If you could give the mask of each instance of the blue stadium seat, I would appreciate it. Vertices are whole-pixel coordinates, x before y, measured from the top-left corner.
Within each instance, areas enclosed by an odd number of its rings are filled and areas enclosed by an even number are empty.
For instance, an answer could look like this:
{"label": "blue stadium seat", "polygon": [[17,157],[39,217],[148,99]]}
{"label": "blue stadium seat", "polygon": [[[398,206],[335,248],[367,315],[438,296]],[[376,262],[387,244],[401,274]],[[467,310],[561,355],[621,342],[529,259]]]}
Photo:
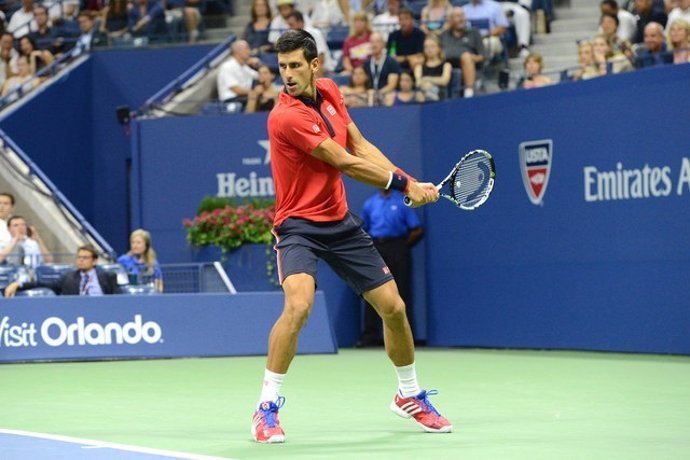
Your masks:
{"label": "blue stadium seat", "polygon": [[278,70],[278,62],[277,53],[269,52],[264,52],[259,55],[259,58],[263,64],[267,65],[270,68],[275,72],[279,71]]}
{"label": "blue stadium seat", "polygon": [[48,288],[42,287],[38,287],[40,288],[35,288],[26,290],[18,291],[16,294],[17,297],[39,297],[56,296],[56,293],[52,290]]}
{"label": "blue stadium seat", "polygon": [[330,78],[339,86],[346,85],[350,83],[351,77],[350,75],[334,75]]}
{"label": "blue stadium seat", "polygon": [[349,26],[332,26],[329,30],[327,36],[327,42],[328,46],[331,51],[336,50],[342,49],[344,41],[349,36],[350,30]]}
{"label": "blue stadium seat", "polygon": [[47,283],[53,282],[59,279],[63,274],[75,269],[74,264],[54,264],[45,264],[41,265],[36,268],[36,277],[38,282],[43,283],[49,282]]}
{"label": "blue stadium seat", "polygon": [[120,293],[126,295],[154,295],[158,294],[154,287],[146,285],[125,285],[120,287]]}
{"label": "blue stadium seat", "polygon": [[129,276],[125,268],[121,264],[117,263],[108,263],[106,264],[99,264],[98,267],[101,270],[108,273],[114,273],[117,277],[117,282],[119,286],[126,285],[130,283]]}
{"label": "blue stadium seat", "polygon": [[423,8],[428,4],[428,0],[411,0],[407,2],[407,7],[411,10],[413,14],[415,19],[418,20],[421,18],[421,13]]}
{"label": "blue stadium seat", "polygon": [[0,289],[4,289],[4,288],[15,280],[17,276],[17,267],[10,265],[0,265]]}

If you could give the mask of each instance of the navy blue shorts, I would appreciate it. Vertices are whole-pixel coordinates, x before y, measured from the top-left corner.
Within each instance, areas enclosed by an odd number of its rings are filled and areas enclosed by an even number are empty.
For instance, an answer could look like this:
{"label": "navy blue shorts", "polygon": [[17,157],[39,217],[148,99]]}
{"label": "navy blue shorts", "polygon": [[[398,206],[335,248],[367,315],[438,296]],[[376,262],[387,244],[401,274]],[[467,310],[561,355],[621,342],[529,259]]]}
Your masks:
{"label": "navy blue shorts", "polygon": [[380,286],[393,278],[386,264],[376,249],[370,236],[361,228],[362,222],[360,218],[349,212],[343,220],[335,222],[314,222],[297,218],[289,218],[274,229],[279,239],[276,245],[279,276],[281,282],[290,275],[301,273],[309,274],[316,280],[318,258],[322,259],[359,295]]}

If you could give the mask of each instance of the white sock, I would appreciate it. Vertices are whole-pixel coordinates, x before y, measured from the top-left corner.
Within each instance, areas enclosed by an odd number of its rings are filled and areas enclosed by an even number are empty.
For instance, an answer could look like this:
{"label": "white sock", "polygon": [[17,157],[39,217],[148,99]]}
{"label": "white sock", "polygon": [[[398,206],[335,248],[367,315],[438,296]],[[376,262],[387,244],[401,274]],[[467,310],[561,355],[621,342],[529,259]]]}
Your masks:
{"label": "white sock", "polygon": [[474,96],[474,92],[473,88],[465,88],[463,92],[463,97],[467,98],[472,97]]}
{"label": "white sock", "polygon": [[415,366],[414,361],[412,364],[400,367],[395,367],[399,382],[399,389],[403,397],[415,396],[420,393],[421,390],[417,381]]}
{"label": "white sock", "polygon": [[276,402],[279,397],[281,388],[286,374],[277,374],[266,369],[265,371],[262,389],[259,402],[257,408],[262,402],[269,401]]}

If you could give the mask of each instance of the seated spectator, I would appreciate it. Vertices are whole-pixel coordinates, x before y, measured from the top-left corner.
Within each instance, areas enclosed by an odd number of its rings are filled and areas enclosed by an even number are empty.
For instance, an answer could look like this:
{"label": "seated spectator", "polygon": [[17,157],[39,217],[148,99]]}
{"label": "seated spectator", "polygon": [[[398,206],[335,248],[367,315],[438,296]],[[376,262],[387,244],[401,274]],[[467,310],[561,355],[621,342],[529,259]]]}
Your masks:
{"label": "seated spectator", "polygon": [[4,289],[5,297],[10,298],[14,296],[18,290],[25,290],[37,287],[48,287],[58,294],[65,295],[98,296],[118,293],[119,288],[116,274],[99,270],[97,266],[98,258],[98,251],[91,245],[85,245],[78,248],[76,259],[76,270],[67,272],[54,282],[28,282],[24,283],[16,282],[11,283]]}
{"label": "seated spectator", "polygon": [[344,24],[347,22],[337,0],[317,0],[309,16],[313,26],[322,29],[329,29],[330,27],[337,26]]}
{"label": "seated spectator", "polygon": [[267,0],[253,0],[251,7],[251,21],[247,24],[243,33],[242,38],[249,44],[252,55],[257,55],[263,52],[269,52],[272,48],[272,44],[268,41],[269,29],[272,19],[272,12],[269,4]]}
{"label": "seated spectator", "polygon": [[437,101],[445,98],[452,75],[452,65],[445,60],[444,54],[438,36],[431,34],[425,39],[424,46],[424,59],[423,63],[415,67],[414,72],[417,88],[421,91],[424,96],[426,101]]}
{"label": "seated spectator", "polygon": [[156,254],[151,244],[151,237],[148,231],[141,229],[134,230],[130,237],[130,250],[124,255],[120,256],[117,260],[127,271],[129,275],[131,284],[151,284],[155,288],[157,292],[163,292],[163,280],[161,268],[156,258]]}
{"label": "seated spectator", "polygon": [[60,52],[64,51],[64,39],[60,37],[59,30],[50,25],[47,11],[45,7],[41,6],[36,6],[34,9],[35,20],[37,26],[36,30],[27,35],[34,41],[36,49],[47,50],[54,55]]}
{"label": "seated spectator", "polygon": [[10,19],[6,31],[12,33],[15,39],[18,39],[37,29],[36,22],[34,16],[34,0],[21,0],[21,7],[13,13]]}
{"label": "seated spectator", "polygon": [[573,77],[576,80],[586,80],[604,75],[594,60],[594,52],[592,42],[584,40],[578,44],[579,68],[575,73]]}
{"label": "seated spectator", "polygon": [[367,73],[376,94],[382,94],[394,90],[397,86],[400,70],[400,66],[397,61],[386,52],[383,38],[380,33],[375,32],[371,34],[370,40],[372,53],[371,58],[367,61],[362,66]]}
{"label": "seated spectator", "polygon": [[677,64],[690,62],[690,22],[683,19],[676,19],[670,23],[667,34],[668,38],[668,49],[673,52],[673,63]]}
{"label": "seated spectator", "polygon": [[200,34],[199,29],[199,25],[201,21],[201,13],[199,7],[202,0],[161,0],[165,8],[164,13],[165,22],[171,26],[174,30],[180,30],[174,26],[183,23],[186,34],[187,43],[196,43]]}
{"label": "seated spectator", "polygon": [[629,41],[621,39],[618,33],[619,23],[618,17],[612,14],[604,13],[600,19],[600,29],[601,33],[606,39],[613,53],[616,54],[621,53],[625,55],[629,58],[632,56],[632,46]]}
{"label": "seated spectator", "polygon": [[108,4],[100,11],[100,32],[108,36],[108,40],[110,41],[114,38],[118,38],[122,37],[128,32],[129,14],[127,0],[110,0]]}
{"label": "seated spectator", "polygon": [[374,105],[375,101],[375,93],[372,87],[371,81],[367,73],[363,67],[355,67],[352,72],[349,84],[341,86],[340,90],[343,96],[343,100],[346,106],[350,108],[357,107],[370,107]]}
{"label": "seated spectator", "polygon": [[632,43],[644,43],[645,31],[646,26],[651,23],[659,23],[664,28],[667,22],[667,16],[663,7],[654,7],[652,0],[634,0],[634,8],[632,12],[636,17],[637,21],[636,26],[636,33]]}
{"label": "seated spectator", "polygon": [[25,56],[19,56],[17,59],[17,74],[6,79],[2,87],[1,94],[2,97],[6,96],[11,93],[20,89],[24,94],[39,85],[39,80],[34,78],[28,58]]}
{"label": "seated spectator", "polygon": [[344,41],[342,50],[343,68],[343,73],[351,73],[354,68],[360,66],[371,57],[371,46],[370,41],[371,31],[371,27],[367,13],[361,11],[355,13],[351,22],[350,34]]}
{"label": "seated spectator", "polygon": [[[619,7],[616,0],[602,0],[600,4],[600,9],[603,21],[605,16],[610,15],[616,18],[617,27],[616,34],[618,38],[621,42],[630,42],[635,38],[637,27],[637,21],[635,17],[631,12]],[[601,20],[599,25],[602,26],[601,32],[607,35],[611,44],[611,38],[607,32],[603,30],[603,25]]]}
{"label": "seated spectator", "polygon": [[470,0],[472,1],[462,7],[466,18],[470,23],[474,20],[489,20],[488,29],[483,29],[479,30],[484,42],[484,47],[487,51],[488,58],[492,59],[503,52],[503,46],[501,38],[509,25],[502,8],[499,3],[492,0]]}
{"label": "seated spectator", "polygon": [[27,35],[19,40],[20,51],[22,55],[27,57],[29,61],[31,74],[34,74],[45,67],[51,64],[55,59],[53,55],[50,51],[37,49],[34,39]]}
{"label": "seated spectator", "polygon": [[689,23],[690,23],[690,0],[679,0],[674,8],[669,12],[667,22],[667,33],[670,29],[670,25],[677,19],[682,19]]}
{"label": "seated spectator", "polygon": [[400,28],[389,34],[387,46],[389,54],[395,58],[403,69],[412,69],[423,61],[423,49],[425,36],[424,32],[415,26],[413,12],[408,9],[402,9],[399,14],[399,18]]}
{"label": "seated spectator", "polygon": [[460,7],[454,7],[449,19],[449,29],[442,33],[440,37],[440,42],[445,54],[445,58],[453,67],[461,69],[463,82],[463,97],[472,97],[474,94],[474,88],[476,81],[476,70],[478,66],[481,66],[485,59],[485,55],[484,42],[477,30],[470,27],[466,21],[464,9]]}
{"label": "seated spectator", "polygon": [[597,35],[592,41],[595,62],[599,69],[604,74],[611,73],[615,74],[634,70],[631,61],[622,52],[614,53],[604,35]]}
{"label": "seated spectator", "polygon": [[415,89],[415,84],[414,77],[411,71],[407,70],[403,70],[400,74],[397,91],[386,93],[384,99],[384,105],[391,106],[414,104],[424,102],[424,95]]}
{"label": "seated spectator", "polygon": [[312,35],[316,43],[318,57],[320,64],[319,69],[316,75],[316,79],[322,77],[334,70],[336,64],[333,60],[326,40],[323,34],[319,29],[306,25],[304,17],[302,13],[298,11],[294,11],[287,17],[287,24],[290,29],[303,30]]}
{"label": "seated spectator", "polygon": [[17,61],[19,54],[14,46],[15,39],[11,33],[5,32],[0,37],[0,88],[10,76],[17,74],[18,71],[17,66]]}
{"label": "seated spectator", "polygon": [[[295,5],[295,0],[277,0],[276,5],[279,13],[271,20],[269,35],[268,39],[271,44],[274,45],[282,33],[289,28],[287,20],[290,15],[295,11],[297,11]],[[313,26],[309,17],[303,18],[305,29]]]}
{"label": "seated spectator", "polygon": [[668,64],[673,62],[673,58],[672,54],[668,52],[662,25],[658,23],[652,22],[645,27],[644,36],[644,45],[635,47],[635,52],[634,61],[637,68],[647,67],[664,64]]}
{"label": "seated spectator", "polygon": [[22,216],[15,215],[10,217],[7,223],[8,229],[12,239],[8,242],[0,243],[0,263],[6,263],[12,265],[22,265],[34,269],[39,265],[52,262],[52,258],[43,241],[35,227],[28,227],[26,221]]}
{"label": "seated spectator", "polygon": [[129,31],[132,36],[138,38],[144,38],[149,41],[155,41],[167,36],[167,27],[165,21],[164,10],[160,3],[156,1],[142,0],[135,0],[133,6],[129,9],[128,26]]}
{"label": "seated spectator", "polygon": [[98,29],[95,24],[94,13],[87,11],[83,11],[79,13],[77,18],[79,26],[80,34],[74,46],[76,48],[75,55],[90,51],[93,48],[101,46],[107,46],[108,42],[107,36]]}
{"label": "seated spectator", "polygon": [[255,80],[259,77],[258,72],[252,68],[260,66],[260,61],[256,58],[251,58],[251,50],[248,43],[243,40],[236,40],[231,45],[231,54],[230,58],[221,64],[217,76],[217,88],[219,100],[226,103],[234,102],[240,104],[243,110],[246,105],[247,98]]}
{"label": "seated spectator", "polygon": [[0,192],[0,245],[8,242],[12,239],[7,227],[7,222],[14,211],[15,207],[15,200],[13,194],[6,192]]}
{"label": "seated spectator", "polygon": [[517,44],[519,52],[519,57],[526,58],[529,54],[529,46],[531,39],[531,22],[532,0],[498,0],[508,21],[514,25]]}
{"label": "seated spectator", "polygon": [[254,88],[249,91],[248,97],[248,101],[245,112],[251,113],[261,111],[270,111],[274,106],[278,99],[281,88],[275,84],[276,75],[271,68],[266,65],[261,65],[258,70],[258,83]]}
{"label": "seated spectator", "polygon": [[440,34],[448,28],[447,21],[452,9],[452,6],[448,0],[428,0],[428,4],[422,8],[420,16],[420,29],[426,34],[431,33]]}
{"label": "seated spectator", "polygon": [[544,63],[543,57],[538,53],[533,52],[528,55],[523,64],[525,74],[524,76],[518,85],[518,88],[529,89],[551,85],[552,83],[551,79],[542,74]]}
{"label": "seated spectator", "polygon": [[384,42],[387,42],[389,34],[399,29],[399,15],[401,4],[401,0],[388,0],[387,2],[386,11],[375,16],[372,21],[372,29],[382,35]]}

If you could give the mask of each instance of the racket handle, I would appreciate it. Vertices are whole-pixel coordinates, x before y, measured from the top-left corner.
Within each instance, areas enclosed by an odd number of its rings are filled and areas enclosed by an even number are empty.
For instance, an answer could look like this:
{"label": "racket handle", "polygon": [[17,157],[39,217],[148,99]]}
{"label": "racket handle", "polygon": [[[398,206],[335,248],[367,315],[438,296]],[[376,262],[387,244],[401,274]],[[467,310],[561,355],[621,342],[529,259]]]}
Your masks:
{"label": "racket handle", "polygon": [[[404,204],[409,207],[412,206],[412,202],[410,198],[406,195],[405,195],[403,199]],[[438,191],[440,191],[441,187],[442,187],[443,183],[442,183],[435,186]]]}

